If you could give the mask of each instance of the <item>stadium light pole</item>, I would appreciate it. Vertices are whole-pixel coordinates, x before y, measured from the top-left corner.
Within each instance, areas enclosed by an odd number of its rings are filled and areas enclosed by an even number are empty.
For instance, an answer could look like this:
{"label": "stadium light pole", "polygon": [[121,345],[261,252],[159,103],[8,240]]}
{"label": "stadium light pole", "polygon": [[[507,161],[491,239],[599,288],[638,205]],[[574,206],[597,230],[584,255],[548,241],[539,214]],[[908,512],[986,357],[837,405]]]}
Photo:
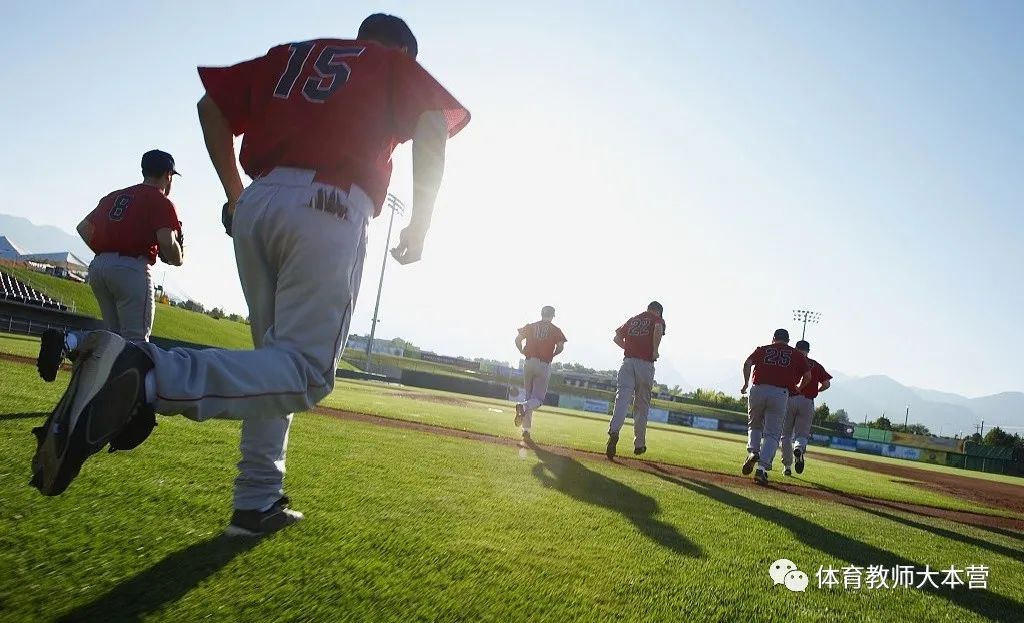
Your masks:
{"label": "stadium light pole", "polygon": [[807,323],[816,324],[820,322],[821,314],[810,310],[806,310],[794,309],[793,312],[795,321],[802,322],[803,327],[801,336],[801,340],[805,339]]}
{"label": "stadium light pole", "polygon": [[388,193],[386,205],[391,211],[387,236],[387,240],[384,249],[384,254],[377,293],[375,306],[369,338],[366,349],[367,361],[367,369],[369,367],[375,335],[375,329],[379,321],[378,316],[384,278],[390,246],[390,240],[392,232],[395,214],[404,215],[405,208],[404,203],[393,194]]}

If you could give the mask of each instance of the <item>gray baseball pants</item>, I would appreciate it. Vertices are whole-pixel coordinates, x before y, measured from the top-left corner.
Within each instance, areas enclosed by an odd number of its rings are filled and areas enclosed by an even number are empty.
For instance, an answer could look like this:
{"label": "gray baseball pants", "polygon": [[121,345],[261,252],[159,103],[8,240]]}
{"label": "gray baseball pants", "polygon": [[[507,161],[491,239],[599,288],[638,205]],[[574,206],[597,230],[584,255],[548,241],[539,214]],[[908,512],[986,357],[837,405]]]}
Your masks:
{"label": "gray baseball pants", "polygon": [[771,465],[778,447],[787,405],[788,392],[786,388],[762,384],[751,387],[748,402],[748,452],[760,453],[759,464],[766,469]]}
{"label": "gray baseball pants", "polygon": [[108,331],[115,333],[130,341],[141,342],[149,340],[154,320],[154,289],[150,266],[146,257],[128,257],[113,253],[102,253],[95,256],[89,267],[88,282],[98,302],[105,327]]}
{"label": "gray baseball pants", "polygon": [[527,400],[521,404],[525,411],[522,427],[524,431],[531,431],[533,411],[543,405],[550,382],[551,364],[535,358],[526,359],[524,367],[524,388]]}
{"label": "gray baseball pants", "polygon": [[237,204],[232,231],[240,282],[248,305],[255,351],[167,349],[145,345],[155,364],[156,412],[163,414],[182,414],[196,421],[219,418],[242,419],[240,471],[234,486],[234,507],[241,510],[266,509],[283,495],[287,441],[293,412],[308,410],[332,391],[338,359],[347,338],[351,316],[359,290],[366,244],[366,229],[373,212],[372,200],[356,185],[348,191],[313,181],[314,171],[280,167],[246,187]]}
{"label": "gray baseball pants", "polygon": [[618,434],[625,421],[631,403],[633,407],[634,435],[634,448],[646,447],[646,429],[648,414],[651,402],[651,395],[655,377],[655,368],[653,362],[634,358],[625,358],[621,366],[617,378],[617,386],[612,417],[610,422],[609,433]]}
{"label": "gray baseball pants", "polygon": [[802,395],[788,397],[786,415],[783,426],[781,441],[782,462],[785,467],[790,467],[793,463],[793,448],[799,448],[802,452],[806,451],[814,414],[814,400]]}

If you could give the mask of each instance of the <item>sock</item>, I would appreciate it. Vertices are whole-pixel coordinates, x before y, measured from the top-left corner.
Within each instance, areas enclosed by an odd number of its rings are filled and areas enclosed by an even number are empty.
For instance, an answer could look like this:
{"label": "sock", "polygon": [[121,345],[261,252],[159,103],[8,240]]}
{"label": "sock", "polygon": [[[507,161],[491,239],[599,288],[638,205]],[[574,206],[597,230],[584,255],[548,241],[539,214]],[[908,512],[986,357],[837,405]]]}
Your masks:
{"label": "sock", "polygon": [[147,404],[153,404],[156,399],[156,386],[155,371],[151,369],[146,375],[144,380],[145,390],[145,399]]}
{"label": "sock", "polygon": [[77,334],[73,332],[68,332],[65,337],[65,347],[67,352],[73,352],[77,350],[79,340]]}

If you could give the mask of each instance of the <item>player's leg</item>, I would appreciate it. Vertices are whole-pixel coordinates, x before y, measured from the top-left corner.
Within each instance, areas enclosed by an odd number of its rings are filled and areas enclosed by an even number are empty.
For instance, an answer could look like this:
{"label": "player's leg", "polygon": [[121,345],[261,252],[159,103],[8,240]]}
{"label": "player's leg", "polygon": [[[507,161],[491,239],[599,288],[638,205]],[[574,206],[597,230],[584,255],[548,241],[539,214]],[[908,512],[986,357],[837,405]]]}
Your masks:
{"label": "player's leg", "polygon": [[748,395],[748,441],[747,446],[748,454],[741,470],[744,475],[748,475],[752,472],[759,457],[764,421],[764,415],[766,404],[766,396],[765,387],[761,385],[755,385],[750,388]]}
{"label": "player's leg", "polygon": [[116,296],[107,283],[106,275],[115,257],[110,254],[101,254],[96,256],[90,264],[88,279],[89,285],[97,301],[105,329],[114,333],[120,333],[120,321],[118,315],[118,308]]}
{"label": "player's leg", "polygon": [[536,362],[537,369],[530,398],[526,404],[526,413],[523,425],[524,434],[528,436],[532,426],[532,422],[533,412],[538,408],[544,404],[548,389],[550,380],[550,364],[539,361]]}
{"label": "player's leg", "polygon": [[788,475],[793,463],[793,434],[797,412],[797,402],[791,398],[788,402],[782,428],[782,435],[779,441],[782,455],[782,462],[785,469],[785,475]]}
{"label": "player's leg", "polygon": [[768,387],[769,392],[766,399],[763,417],[763,430],[762,441],[758,466],[766,471],[774,459],[778,446],[782,430],[783,420],[786,413],[788,394],[788,390],[776,387]]}
{"label": "player's leg", "polygon": [[153,286],[148,263],[141,258],[118,257],[107,271],[106,280],[117,301],[117,311],[120,324],[119,334],[128,341],[143,342],[148,340],[153,318]]}
{"label": "player's leg", "polygon": [[801,396],[802,400],[798,402],[798,410],[794,424],[794,430],[795,442],[794,453],[796,457],[795,469],[798,474],[802,474],[805,467],[807,446],[812,426],[814,414],[814,400]]}
{"label": "player's leg", "polygon": [[516,404],[516,415],[514,421],[514,425],[518,427],[522,426],[527,416],[527,406],[533,391],[536,378],[536,371],[533,365],[533,359],[527,359],[524,364],[523,372],[524,382],[524,399]]}
{"label": "player's leg", "polygon": [[634,428],[634,454],[640,455],[646,452],[646,431],[655,371],[653,363],[635,359],[634,364],[636,379],[634,390],[633,412]]}
{"label": "player's leg", "polygon": [[617,376],[617,384],[612,417],[610,421],[608,433],[609,437],[606,448],[606,455],[610,458],[614,458],[616,451],[616,446],[619,436],[619,432],[624,423],[628,411],[633,399],[635,380],[632,359],[624,359]]}

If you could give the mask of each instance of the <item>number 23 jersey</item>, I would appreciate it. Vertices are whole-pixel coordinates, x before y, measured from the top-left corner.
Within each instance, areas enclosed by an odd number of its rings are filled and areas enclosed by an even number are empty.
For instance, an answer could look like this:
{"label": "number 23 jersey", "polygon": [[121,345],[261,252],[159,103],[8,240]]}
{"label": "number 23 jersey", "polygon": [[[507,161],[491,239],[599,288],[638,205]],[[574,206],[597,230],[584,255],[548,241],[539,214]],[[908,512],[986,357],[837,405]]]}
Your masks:
{"label": "number 23 jersey", "polygon": [[402,51],[364,40],[319,39],[275,46],[263,56],[228,67],[198,67],[198,71],[207,93],[225,116],[234,135],[244,135],[239,158],[244,172],[255,179],[281,166],[316,170],[315,181],[346,188],[358,184],[374,201],[378,215],[385,198],[391,175],[391,155],[396,145],[411,139],[421,113],[429,111],[442,111],[451,137],[468,124],[471,114],[417,62]]}

